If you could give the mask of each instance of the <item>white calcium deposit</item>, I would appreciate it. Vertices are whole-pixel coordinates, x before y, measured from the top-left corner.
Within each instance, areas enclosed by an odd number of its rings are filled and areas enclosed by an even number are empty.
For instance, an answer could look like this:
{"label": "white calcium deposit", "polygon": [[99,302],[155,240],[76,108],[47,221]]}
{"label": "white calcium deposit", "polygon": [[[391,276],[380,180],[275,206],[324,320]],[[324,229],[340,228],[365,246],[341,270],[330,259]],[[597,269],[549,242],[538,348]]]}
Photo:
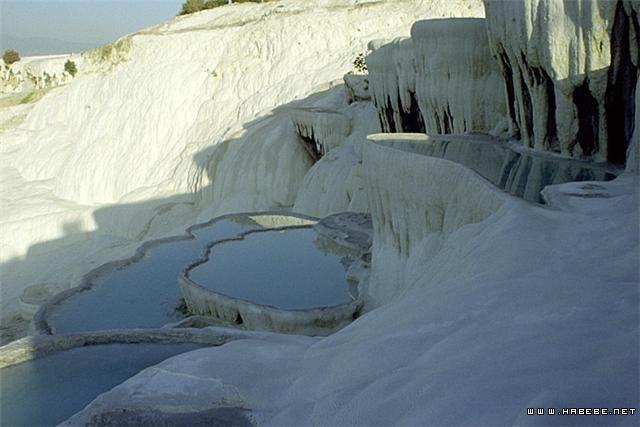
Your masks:
{"label": "white calcium deposit", "polygon": [[429,132],[438,133],[461,133],[475,131],[490,132],[505,116],[504,94],[502,90],[503,80],[494,58],[492,58],[486,34],[486,23],[484,19],[465,18],[418,21],[412,28],[412,38],[414,42],[414,56],[416,60],[416,91],[419,105]]}
{"label": "white calcium deposit", "polygon": [[[444,160],[433,159],[434,170],[410,174],[447,182],[442,190],[428,188],[429,180],[416,181],[414,190],[438,197],[431,204],[444,208],[442,217],[454,216],[435,246],[429,234],[406,237],[405,232],[417,231],[398,226],[420,220],[419,210],[425,201],[393,211],[371,208],[378,233],[374,238],[374,266],[394,272],[402,261],[405,273],[378,284],[385,286],[383,303],[337,333],[321,340],[277,335],[252,335],[218,348],[200,350],[173,358],[146,370],[103,395],[70,420],[70,425],[83,425],[95,415],[154,407],[166,412],[197,412],[213,408],[240,407],[248,409],[259,425],[479,425],[528,424],[537,419],[527,416],[527,407],[566,407],[638,407],[638,265],[639,249],[638,230],[638,178],[628,176],[609,183],[572,183],[548,188],[547,195],[552,207],[536,207],[504,195],[492,194],[486,183]],[[385,173],[396,175],[389,184],[372,184],[372,188],[390,188],[412,164],[397,158],[384,164]],[[634,425],[633,416],[617,417],[621,425]],[[382,198],[372,203],[386,203],[390,191],[377,191]],[[473,207],[468,197],[480,199],[480,208]],[[491,204],[505,198],[497,211]],[[383,153],[365,157],[374,161]],[[403,249],[404,258],[392,254]],[[593,424],[601,419],[587,418]]]}
{"label": "white calcium deposit", "polygon": [[0,218],[3,316],[16,310],[19,290],[45,279],[70,287],[79,273],[119,252],[114,245],[125,251],[145,238],[177,232],[197,219],[236,210],[267,209],[291,205],[311,163],[300,146],[288,114],[272,110],[327,88],[326,84],[352,70],[355,57],[366,50],[367,42],[382,33],[392,36],[408,35],[412,22],[423,17],[482,15],[482,4],[472,0],[377,2],[352,0],[286,1],[240,4],[176,18],[83,55],[87,67],[67,85],[50,90],[39,102],[2,111],[0,137],[2,208]]}
{"label": "white calcium deposit", "polygon": [[[392,41],[377,40],[368,45],[372,52],[366,57],[370,73],[370,90],[385,130],[391,132],[408,132],[425,131],[432,134],[441,133],[490,132],[505,118],[504,84],[497,63],[490,52],[485,20],[480,18],[434,19],[418,21],[413,25],[410,38],[399,38]],[[421,118],[422,126],[412,123],[416,116]]]}
{"label": "white calcium deposit", "polygon": [[369,43],[369,48],[372,52],[367,56],[366,61],[369,73],[369,89],[374,103],[380,112],[380,120],[385,130],[392,131],[409,131],[403,121],[403,113],[409,113],[414,108],[416,88],[415,84],[416,74],[412,39],[404,37],[393,40],[376,40]]}
{"label": "white calcium deposit", "polygon": [[[284,208],[319,216],[350,209],[370,212],[373,231],[371,274],[362,315],[335,334],[323,338],[236,331],[232,343],[182,354],[145,370],[97,398],[66,424],[83,425],[110,419],[135,423],[137,415],[151,411],[156,422],[168,414],[210,414],[218,409],[241,410],[259,425],[506,425],[558,423],[637,425],[637,416],[551,418],[527,415],[527,408],[637,408],[639,403],[640,197],[636,162],[612,182],[572,182],[543,189],[544,206],[513,197],[458,163],[399,150],[384,141],[431,143],[427,135],[369,135],[382,131],[373,103],[349,97],[335,80],[347,73],[370,39],[388,38],[400,51],[372,44],[386,59],[406,58],[409,44],[436,47],[419,22],[411,39],[406,39],[413,21],[452,16],[483,16],[478,2],[295,0],[224,7],[174,20],[126,39],[108,52],[102,66],[49,93],[36,104],[20,125],[2,130],[2,237],[3,271],[3,311],[12,309],[17,290],[45,276],[56,282],[131,250],[140,240],[181,230],[184,224],[234,210]],[[549,112],[547,76],[555,95],[558,132],[577,132],[573,107],[560,105],[589,75],[589,93],[595,94],[607,55],[608,1],[487,1],[491,42],[503,67],[529,61],[530,77],[511,70],[522,82],[512,98],[526,104],[527,93],[537,112],[509,109],[512,132],[521,126],[520,113],[534,114],[533,130],[524,143],[544,149]],[[419,99],[419,80],[401,79],[406,69],[380,61],[378,90],[371,80],[371,97],[380,100],[381,93],[400,94],[383,114],[414,126],[402,96],[413,86]],[[436,108],[454,104],[462,123],[493,122],[486,111],[475,111],[454,86],[449,99],[433,81],[429,85]],[[294,121],[323,140],[341,141],[314,164],[302,145]],[[494,97],[506,95],[490,75],[475,79],[482,89],[461,78],[476,98],[492,88]],[[453,42],[443,27],[432,28],[447,45],[473,57],[477,40]],[[293,117],[290,109],[335,112],[336,128],[328,118]],[[429,57],[439,80],[449,65],[434,66],[438,58],[455,60],[456,50]],[[586,120],[601,107],[576,114]],[[571,155],[570,144],[564,138],[562,153]],[[211,328],[212,333],[228,334],[229,329]],[[623,2],[625,14],[637,5]],[[577,96],[589,98],[582,87]]]}
{"label": "white calcium deposit", "polygon": [[[381,305],[401,294],[416,278],[413,274],[423,274],[420,263],[439,252],[443,243],[450,234],[463,226],[481,222],[501,207],[505,199],[504,194],[463,166],[446,160],[413,154],[378,145],[377,140],[426,140],[426,135],[370,135],[364,150],[365,178],[367,195],[373,220],[374,242],[372,254],[372,277],[369,292],[373,305]],[[409,265],[413,260],[419,260],[419,264],[414,266]]]}
{"label": "white calcium deposit", "polygon": [[629,114],[633,100],[627,96],[635,88],[623,82],[623,74],[637,72],[639,49],[638,42],[638,1],[592,1],[588,2],[532,0],[517,1],[485,0],[487,18],[491,46],[498,58],[506,78],[512,130],[520,135],[525,145],[536,149],[560,152],[567,155],[624,163],[624,152],[631,133],[633,116]]}

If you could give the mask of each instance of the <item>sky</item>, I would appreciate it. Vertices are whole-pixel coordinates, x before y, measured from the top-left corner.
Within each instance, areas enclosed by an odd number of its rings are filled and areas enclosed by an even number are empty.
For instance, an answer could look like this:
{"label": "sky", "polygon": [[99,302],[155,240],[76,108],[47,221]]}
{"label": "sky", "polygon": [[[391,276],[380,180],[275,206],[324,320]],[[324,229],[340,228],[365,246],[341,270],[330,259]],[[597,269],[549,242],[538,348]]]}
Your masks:
{"label": "sky", "polygon": [[0,0],[0,52],[10,48],[16,50],[23,56],[42,54],[70,53],[94,48],[112,42],[121,36],[170,19],[175,16],[184,0]]}

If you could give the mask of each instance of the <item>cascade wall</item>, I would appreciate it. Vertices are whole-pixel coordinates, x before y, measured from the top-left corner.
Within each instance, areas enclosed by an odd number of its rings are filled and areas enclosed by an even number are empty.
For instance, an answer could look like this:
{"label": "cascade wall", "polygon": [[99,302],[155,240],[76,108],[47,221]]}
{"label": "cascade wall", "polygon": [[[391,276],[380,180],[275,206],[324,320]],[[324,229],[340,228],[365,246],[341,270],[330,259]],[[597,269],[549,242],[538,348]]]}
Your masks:
{"label": "cascade wall", "polygon": [[290,111],[292,121],[301,140],[301,142],[314,161],[316,161],[332,149],[340,145],[351,132],[351,119],[338,111],[319,108],[295,108]]}
{"label": "cascade wall", "polygon": [[374,306],[390,300],[401,293],[418,279],[417,274],[424,269],[420,265],[441,249],[443,243],[448,236],[465,225],[481,222],[502,206],[507,196],[464,166],[442,159],[418,155],[380,145],[375,141],[411,140],[421,143],[429,143],[426,135],[393,135],[372,135],[363,148],[365,187],[373,223],[372,272],[368,293]]}
{"label": "cascade wall", "polygon": [[499,69],[491,55],[486,35],[486,23],[484,19],[476,18],[459,18],[455,19],[424,20],[416,22],[412,28],[412,35],[417,75],[416,80],[416,91],[418,95],[418,101],[428,133],[461,133],[473,131],[489,132],[503,119],[506,113],[500,91],[502,80]]}
{"label": "cascade wall", "polygon": [[320,217],[344,211],[368,212],[368,205],[364,188],[364,183],[362,159],[362,147],[365,143],[367,135],[380,132],[375,109],[370,102],[355,102],[342,109],[344,115],[348,116],[352,125],[350,135],[344,138],[340,145],[330,151],[314,164],[305,176],[295,200],[294,211]]}
{"label": "cascade wall", "polygon": [[413,40],[409,38],[398,38],[388,43],[382,40],[373,41],[369,43],[369,48],[372,52],[367,56],[366,61],[369,73],[369,88],[373,102],[376,107],[383,130],[390,132],[424,132],[425,128],[416,97],[416,74],[414,57]]}
{"label": "cascade wall", "polygon": [[493,130],[506,114],[502,92],[502,80],[499,69],[492,57],[486,34],[485,20],[480,18],[456,18],[418,21],[413,25],[410,38],[400,38],[385,44],[381,40],[368,44],[372,53],[367,56],[367,65],[369,69],[370,91],[378,111],[383,130],[389,132],[426,132],[432,134],[461,133],[475,131],[488,132]]}
{"label": "cascade wall", "polygon": [[633,129],[639,45],[638,3],[633,1],[567,1],[524,0],[520,1],[484,0],[491,47],[499,61],[504,76],[511,132],[520,137],[525,145],[537,150],[558,152],[569,156],[624,164],[627,148]]}

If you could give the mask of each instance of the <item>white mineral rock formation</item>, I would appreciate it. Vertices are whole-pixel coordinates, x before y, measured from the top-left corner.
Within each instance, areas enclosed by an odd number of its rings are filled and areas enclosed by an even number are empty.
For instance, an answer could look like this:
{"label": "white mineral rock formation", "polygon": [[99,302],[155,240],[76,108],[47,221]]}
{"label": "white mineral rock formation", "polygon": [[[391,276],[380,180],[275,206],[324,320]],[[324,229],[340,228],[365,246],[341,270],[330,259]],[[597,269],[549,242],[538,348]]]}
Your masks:
{"label": "white mineral rock formation", "polygon": [[462,133],[475,131],[486,132],[493,130],[506,114],[501,89],[503,80],[498,67],[491,55],[486,34],[486,23],[484,19],[468,18],[464,19],[446,19],[418,21],[412,28],[412,35],[416,65],[416,95],[428,133]]}
{"label": "white mineral rock formation", "polygon": [[325,155],[308,171],[298,192],[293,210],[299,212],[321,217],[344,211],[367,212],[369,208],[367,203],[362,165],[362,148],[367,135],[380,131],[375,109],[370,102],[357,102],[347,106],[343,97],[341,112],[349,118],[353,126],[349,135],[342,144]]}
{"label": "white mineral rock formation", "polygon": [[421,132],[425,131],[422,116],[418,110],[418,104],[416,98],[416,66],[414,58],[413,40],[409,38],[399,38],[392,41],[378,40],[369,43],[369,48],[372,52],[367,56],[366,60],[369,73],[369,89],[374,103],[378,109],[380,121],[384,130],[390,132]]}
{"label": "white mineral rock formation", "polygon": [[512,132],[521,137],[525,145],[536,149],[560,152],[565,155],[624,164],[626,151],[633,129],[634,90],[637,78],[638,55],[640,51],[638,32],[638,1],[560,1],[530,0],[516,1],[484,0],[491,46],[503,69]]}
{"label": "white mineral rock formation", "polygon": [[[366,190],[373,222],[372,274],[369,292],[373,305],[379,305],[399,296],[418,278],[411,274],[421,274],[419,264],[440,251],[443,243],[451,233],[468,224],[479,223],[498,210],[506,199],[504,194],[470,170],[458,164],[446,160],[410,153],[379,145],[377,141],[390,140],[408,140],[427,143],[427,135],[413,134],[395,135],[391,134],[371,135],[363,150]],[[418,261],[416,265],[409,264]]]}
{"label": "white mineral rock formation", "polygon": [[302,140],[303,145],[307,146],[311,156],[317,160],[332,149],[340,145],[351,132],[351,119],[347,116],[338,111],[319,108],[297,108],[290,111],[291,117],[298,134]]}
{"label": "white mineral rock formation", "polygon": [[[85,55],[87,68],[68,84],[54,89],[30,107],[18,106],[0,116],[0,155],[2,190],[0,258],[3,272],[1,293],[3,317],[17,310],[18,292],[29,285],[46,281],[69,286],[94,264],[130,253],[141,240],[179,232],[195,221],[235,210],[267,209],[291,206],[311,164],[297,140],[290,116],[273,108],[304,98],[352,70],[355,56],[365,51],[367,42],[382,33],[390,37],[407,36],[412,22],[422,17],[482,15],[482,4],[476,0],[437,1],[415,0],[373,2],[357,0],[285,0],[276,2],[238,4],[181,17],[129,36]],[[341,210],[346,197],[339,192]]]}
{"label": "white mineral rock formation", "polygon": [[[384,139],[430,142],[425,135],[363,137],[380,129],[372,103],[354,102],[347,107],[343,89],[323,87],[325,92],[309,96],[311,89],[345,74],[367,38],[406,36],[411,19],[457,15],[480,16],[474,2],[293,0],[275,3],[237,5],[182,18],[133,37],[130,50],[110,53],[111,66],[46,95],[18,130],[2,132],[2,164],[9,172],[3,186],[2,235],[10,244],[1,247],[20,260],[28,249],[52,252],[46,269],[87,263],[86,251],[104,263],[132,242],[119,236],[73,233],[73,228],[91,226],[140,238],[163,233],[180,223],[228,209],[285,206],[295,202],[293,210],[321,215],[344,209],[370,210],[374,229],[368,311],[339,332],[323,339],[252,332],[224,345],[183,354],[145,370],[101,396],[68,421],[75,426],[156,409],[162,413],[199,413],[239,407],[259,425],[490,425],[538,423],[541,418],[527,416],[527,407],[638,407],[639,289],[638,176],[630,173],[610,182],[569,183],[544,189],[548,206],[537,206],[504,193],[472,171],[456,163],[383,146]],[[520,112],[547,136],[550,92],[556,99],[555,127],[584,136],[577,123],[596,115],[588,101],[602,82],[598,69],[608,61],[605,25],[612,7],[618,16],[637,14],[637,2],[551,1],[487,2],[497,26],[490,29],[495,49],[501,39],[510,65],[527,64],[527,70],[509,72],[523,80],[510,97],[537,106],[515,113],[516,103],[510,103],[513,130],[521,129]],[[351,134],[312,166],[284,107],[263,118],[259,112],[306,97],[290,107],[333,109],[351,118]],[[587,137],[572,153],[600,158]],[[6,282],[3,263],[2,304],[23,281]],[[74,244],[76,257],[57,239],[86,239],[86,245]],[[578,112],[561,103],[577,91]],[[45,271],[31,252],[26,258],[29,268]],[[468,123],[485,113],[461,109]],[[63,219],[71,222],[66,232],[53,230]],[[579,423],[611,422],[600,418],[580,418]],[[629,416],[612,421],[633,424],[636,418]],[[524,55],[513,56],[520,42]],[[581,73],[591,76],[586,89]],[[528,142],[543,137],[531,132]]]}
{"label": "white mineral rock formation", "polygon": [[373,52],[366,57],[370,75],[370,88],[372,98],[378,109],[384,131],[393,132],[461,133],[476,131],[491,132],[506,114],[502,93],[503,79],[489,48],[484,19],[475,18],[421,20],[413,25],[411,38],[397,39],[389,42],[379,41],[370,43],[369,47]]}
{"label": "white mineral rock formation", "polygon": [[369,91],[369,80],[368,75],[351,74],[347,74],[343,77],[344,79],[345,85],[347,92],[347,100],[350,104],[352,102],[363,101],[367,101],[371,99]]}

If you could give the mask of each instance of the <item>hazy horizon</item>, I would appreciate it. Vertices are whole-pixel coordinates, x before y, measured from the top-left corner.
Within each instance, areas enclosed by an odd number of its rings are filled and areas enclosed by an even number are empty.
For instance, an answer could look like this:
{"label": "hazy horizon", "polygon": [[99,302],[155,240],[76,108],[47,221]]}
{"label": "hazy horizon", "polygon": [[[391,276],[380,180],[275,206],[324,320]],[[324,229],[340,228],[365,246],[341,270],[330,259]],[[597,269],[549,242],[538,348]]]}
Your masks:
{"label": "hazy horizon", "polygon": [[0,50],[15,49],[23,56],[56,54],[78,52],[94,48],[111,42],[122,36],[173,18],[179,10],[183,0],[4,0],[0,0]]}

